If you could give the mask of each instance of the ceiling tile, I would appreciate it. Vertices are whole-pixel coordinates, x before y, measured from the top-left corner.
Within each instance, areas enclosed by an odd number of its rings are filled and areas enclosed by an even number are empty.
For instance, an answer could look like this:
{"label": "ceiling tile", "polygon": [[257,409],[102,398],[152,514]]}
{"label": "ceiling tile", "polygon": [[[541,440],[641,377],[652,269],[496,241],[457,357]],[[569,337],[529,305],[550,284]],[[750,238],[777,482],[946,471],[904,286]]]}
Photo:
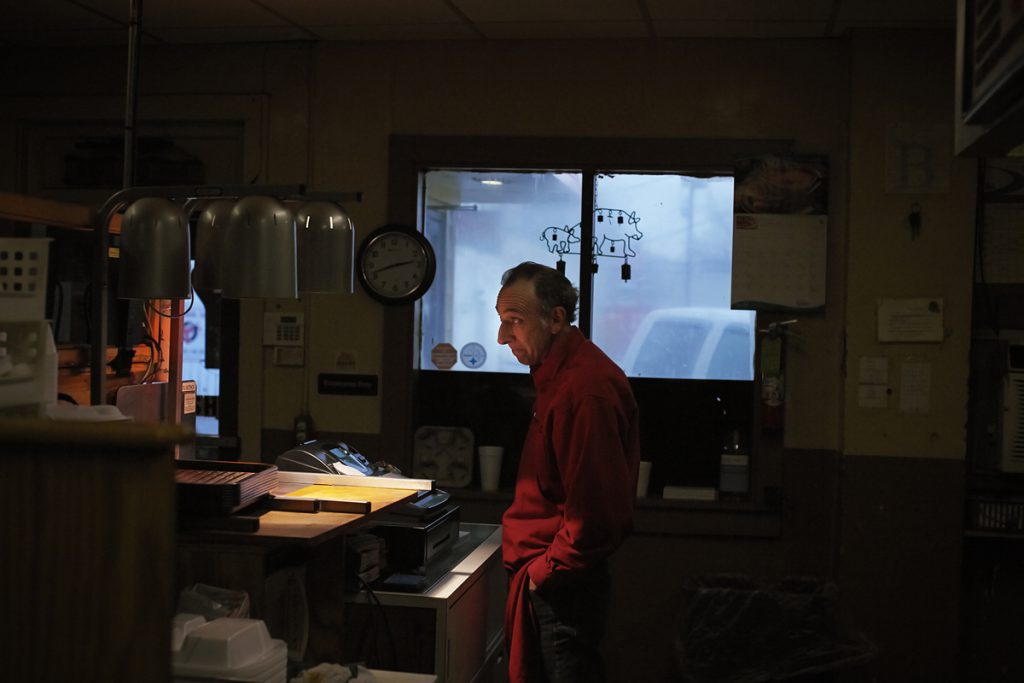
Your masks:
{"label": "ceiling tile", "polygon": [[[842,0],[686,0],[645,0],[652,19],[656,21],[676,20],[691,21],[721,21],[725,25],[742,22],[801,22],[815,21],[824,22],[828,20],[833,4]],[[899,0],[889,0],[895,4]]]}
{"label": "ceiling tile", "polygon": [[498,22],[477,24],[478,28],[487,38],[498,39],[569,39],[592,38],[644,38],[649,36],[647,25],[639,21],[629,22],[618,21],[558,22]]}
{"label": "ceiling tile", "polygon": [[658,38],[720,38],[724,39],[753,38],[757,39],[770,38],[807,38],[824,37],[827,29],[827,22],[791,22],[775,21],[771,22],[731,21],[654,21],[654,30]]}
{"label": "ceiling tile", "polygon": [[479,40],[480,36],[466,22],[452,23],[411,23],[371,24],[347,24],[327,26],[309,26],[310,30],[323,40],[354,41],[403,41],[426,40],[430,41],[445,40]]}
{"label": "ceiling tile", "polygon": [[0,28],[0,45],[9,45],[25,47],[64,47],[68,46],[79,47],[126,45],[128,41],[127,29],[121,28],[112,29],[60,30],[9,31]]}
{"label": "ceiling tile", "polygon": [[181,27],[153,28],[146,31],[150,35],[166,43],[176,44],[209,43],[270,42],[310,40],[310,35],[301,28],[286,25],[277,26]]}
{"label": "ceiling tile", "polygon": [[503,2],[492,0],[452,0],[452,4],[458,7],[472,22],[480,24],[496,22],[521,23],[530,23],[538,27],[547,22],[610,22],[614,21],[641,22],[643,18],[637,0],[512,0]]}
{"label": "ceiling tile", "polygon": [[[144,0],[142,22],[143,36],[171,43],[208,42],[246,42],[314,39],[355,41],[396,40],[548,39],[649,37],[652,24],[657,38],[800,38],[841,35],[850,27],[898,27],[937,28],[954,27],[956,0],[570,0],[246,0]],[[126,43],[130,3],[125,0],[7,0],[0,29],[0,43],[12,45],[97,45]]]}
{"label": "ceiling tile", "polygon": [[836,18],[837,28],[868,27],[902,27],[933,28],[954,27],[956,22],[956,0],[901,0],[897,3],[890,0],[857,0],[853,2],[848,0],[841,3]]}
{"label": "ceiling tile", "polygon": [[262,4],[293,21],[306,26],[324,26],[410,24],[422,22],[428,24],[465,23],[443,0],[261,0]]}
{"label": "ceiling tile", "polygon": [[[173,27],[178,28],[288,26],[289,22],[249,0],[145,0],[142,4],[141,26],[147,31],[153,28]],[[126,24],[129,20],[129,3],[125,0],[79,0],[83,4],[91,6],[107,15],[118,18]]]}
{"label": "ceiling tile", "polygon": [[2,9],[3,15],[2,31],[6,32],[12,30],[49,31],[53,29],[64,29],[85,30],[118,28],[118,24],[105,17],[90,10],[63,0],[35,0],[31,2],[12,2]]}

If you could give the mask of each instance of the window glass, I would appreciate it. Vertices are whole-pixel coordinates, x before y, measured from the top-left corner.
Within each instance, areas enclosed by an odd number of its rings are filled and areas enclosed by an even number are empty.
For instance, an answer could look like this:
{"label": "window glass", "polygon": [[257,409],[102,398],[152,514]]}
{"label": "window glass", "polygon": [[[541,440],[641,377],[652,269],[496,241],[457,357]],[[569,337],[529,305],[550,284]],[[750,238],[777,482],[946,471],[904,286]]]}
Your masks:
{"label": "window glass", "polygon": [[[207,311],[203,301],[197,293],[193,292],[193,298],[187,305],[183,325],[182,368],[182,377],[186,380],[196,381],[197,397],[218,397],[220,392],[220,369],[207,367]],[[196,429],[199,434],[217,435],[219,427],[216,417],[196,415]]]}
{"label": "window glass", "polygon": [[[724,330],[720,341],[716,346],[713,355],[710,360],[708,375],[722,379],[751,380],[752,370],[753,344],[752,324],[731,323]],[[748,367],[751,372],[747,373]]]}
{"label": "window glass", "polygon": [[[605,173],[597,176],[595,188],[594,250],[599,267],[594,279],[594,323],[592,339],[631,376],[687,379],[753,379],[754,312],[729,310],[732,269],[732,176],[696,177],[678,174]],[[719,354],[717,364],[711,364],[727,326],[746,331],[751,340],[749,355]]]}
{"label": "window glass", "polygon": [[578,250],[569,231],[579,223],[582,177],[580,173],[542,172],[490,172],[455,170],[436,170],[425,173],[424,232],[435,248],[438,262],[436,280],[422,300],[420,368],[435,369],[430,353],[441,343],[450,343],[460,354],[452,371],[527,372],[506,347],[497,344],[498,317],[494,307],[503,272],[526,259],[555,266],[562,253],[567,275],[578,287],[579,256],[564,253]]}
{"label": "window glass", "polygon": [[[733,186],[732,177],[696,177],[678,174],[606,173],[595,176],[593,247],[598,268],[593,281],[591,338],[632,377],[751,380],[753,376],[754,312],[730,310]],[[452,371],[527,372],[507,348],[497,345],[497,318],[493,307],[503,271],[528,259],[551,265],[564,264],[566,276],[578,287],[583,174],[560,172],[489,172],[474,170],[431,170],[424,175],[424,231],[438,255],[437,277],[421,304],[419,368],[436,368],[432,353],[440,343],[450,343],[459,354]]]}
{"label": "window glass", "polygon": [[[754,312],[730,311],[733,186],[733,177],[695,177],[677,174],[598,174],[595,183],[594,246],[599,269],[594,279],[592,339],[631,376],[668,378],[752,380]],[[726,328],[749,340],[747,354],[741,353],[734,337],[724,335]],[[726,343],[733,352],[717,350]]]}
{"label": "window glass", "polygon": [[644,341],[636,346],[636,353],[628,358],[627,362],[631,373],[638,376],[660,376],[668,374],[681,378],[692,378],[696,376],[697,370],[695,363],[698,353],[708,340],[712,323],[699,317],[675,318],[670,311],[650,316],[646,325],[638,331],[638,338]]}

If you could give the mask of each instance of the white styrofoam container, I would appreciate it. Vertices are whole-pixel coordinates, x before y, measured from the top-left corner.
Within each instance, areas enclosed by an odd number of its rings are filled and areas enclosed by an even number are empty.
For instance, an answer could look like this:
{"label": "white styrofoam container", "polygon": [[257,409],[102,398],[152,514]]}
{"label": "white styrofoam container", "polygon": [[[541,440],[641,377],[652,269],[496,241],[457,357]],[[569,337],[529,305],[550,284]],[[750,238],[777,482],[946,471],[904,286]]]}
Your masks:
{"label": "white styrofoam container", "polygon": [[[0,320],[0,407],[5,413],[9,409],[16,409],[25,416],[39,417],[45,415],[48,406],[57,402],[57,353],[48,321],[42,320],[10,321]],[[0,298],[0,309],[7,302]]]}
{"label": "white styrofoam container", "polygon": [[287,663],[287,646],[284,641],[270,638],[263,620],[223,617],[209,622],[192,630],[186,635],[179,651],[173,653],[172,666],[174,677],[220,678],[242,681],[267,681],[283,679]]}

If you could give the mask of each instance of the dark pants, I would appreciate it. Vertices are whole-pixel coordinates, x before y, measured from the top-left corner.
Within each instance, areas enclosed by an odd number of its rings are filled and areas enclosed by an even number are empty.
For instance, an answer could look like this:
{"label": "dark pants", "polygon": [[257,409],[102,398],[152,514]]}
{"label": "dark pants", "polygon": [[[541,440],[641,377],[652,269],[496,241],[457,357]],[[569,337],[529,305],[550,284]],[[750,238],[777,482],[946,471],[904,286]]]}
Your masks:
{"label": "dark pants", "polygon": [[570,585],[542,591],[531,591],[530,595],[541,641],[541,652],[548,683],[599,683],[605,680],[604,664],[598,647],[606,628],[610,583],[607,568],[602,567],[591,571]]}

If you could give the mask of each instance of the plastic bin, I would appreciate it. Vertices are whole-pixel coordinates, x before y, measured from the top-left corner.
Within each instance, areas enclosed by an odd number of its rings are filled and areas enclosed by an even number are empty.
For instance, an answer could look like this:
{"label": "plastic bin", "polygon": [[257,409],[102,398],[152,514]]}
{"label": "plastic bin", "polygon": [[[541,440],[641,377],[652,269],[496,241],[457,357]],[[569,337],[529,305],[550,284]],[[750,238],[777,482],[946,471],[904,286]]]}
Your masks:
{"label": "plastic bin", "polygon": [[816,579],[787,579],[775,585],[764,588],[746,576],[716,576],[696,580],[686,588],[684,606],[673,646],[681,679],[687,683],[747,683],[790,680],[811,681],[830,681],[835,672],[862,666],[876,657],[877,647],[862,634],[845,624],[838,613],[837,589],[834,584]]}

